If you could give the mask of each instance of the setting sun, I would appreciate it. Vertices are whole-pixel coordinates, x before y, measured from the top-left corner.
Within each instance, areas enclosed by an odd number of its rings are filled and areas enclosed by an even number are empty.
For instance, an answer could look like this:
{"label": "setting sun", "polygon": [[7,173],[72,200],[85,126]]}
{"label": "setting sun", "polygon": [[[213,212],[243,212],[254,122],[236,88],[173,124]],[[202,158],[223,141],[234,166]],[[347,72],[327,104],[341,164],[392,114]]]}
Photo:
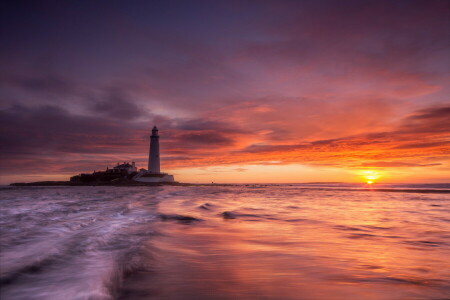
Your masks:
{"label": "setting sun", "polygon": [[365,182],[370,185],[374,183],[375,181],[381,177],[381,175],[379,172],[375,171],[368,170],[370,171],[364,171],[362,172],[362,176]]}

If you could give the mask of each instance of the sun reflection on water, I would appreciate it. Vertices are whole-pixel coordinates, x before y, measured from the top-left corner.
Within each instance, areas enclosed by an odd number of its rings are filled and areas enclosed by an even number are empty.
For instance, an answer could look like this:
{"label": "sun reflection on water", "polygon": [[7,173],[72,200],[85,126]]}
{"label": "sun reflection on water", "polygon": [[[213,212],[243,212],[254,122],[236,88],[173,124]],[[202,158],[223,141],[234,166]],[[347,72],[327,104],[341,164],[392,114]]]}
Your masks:
{"label": "sun reflection on water", "polygon": [[[413,202],[406,205],[402,194],[391,194],[367,191],[350,193],[341,191],[304,191],[292,189],[277,190],[269,188],[241,191],[236,194],[228,191],[221,195],[220,202],[198,196],[190,213],[205,221],[189,229],[175,224],[167,224],[164,230],[165,243],[161,250],[164,256],[160,261],[170,261],[177,257],[177,268],[172,270],[164,268],[163,272],[166,279],[176,275],[176,281],[189,281],[197,291],[204,289],[205,285],[219,289],[225,299],[237,298],[298,299],[299,292],[306,299],[349,299],[349,294],[355,299],[375,299],[412,298],[418,295],[443,295],[443,290],[430,291],[429,285],[433,285],[436,278],[450,278],[442,272],[437,263],[443,262],[445,249],[434,247],[429,254],[434,258],[424,257],[423,252],[431,249],[428,243],[413,242],[423,238],[424,231],[430,232],[423,218],[429,210],[426,202]],[[186,209],[186,201],[180,199],[179,203],[165,202],[160,209],[173,213],[177,212],[179,207]],[[183,256],[179,250],[186,247],[197,250],[197,255]],[[422,215],[415,215],[408,212],[412,207],[420,208]],[[230,219],[222,219],[221,214],[224,210],[235,216]],[[207,200],[211,205],[209,210],[197,210]],[[379,174],[370,172],[365,175],[378,178]],[[170,283],[163,283],[165,289],[171,289]],[[439,238],[431,234],[428,239]]]}

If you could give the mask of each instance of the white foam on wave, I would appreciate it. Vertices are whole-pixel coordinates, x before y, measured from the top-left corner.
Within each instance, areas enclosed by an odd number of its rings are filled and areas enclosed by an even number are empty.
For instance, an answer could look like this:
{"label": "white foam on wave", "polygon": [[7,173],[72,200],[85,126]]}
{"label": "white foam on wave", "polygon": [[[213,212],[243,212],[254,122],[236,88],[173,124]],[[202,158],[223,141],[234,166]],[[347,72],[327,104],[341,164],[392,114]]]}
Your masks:
{"label": "white foam on wave", "polygon": [[[9,216],[3,221],[7,223],[15,222],[23,228],[16,233],[11,227],[3,232],[11,239],[5,238],[6,243],[14,238],[15,233],[22,238],[19,243],[7,245],[1,249],[0,258],[2,265],[0,277],[8,282],[0,291],[0,297],[7,299],[113,299],[115,291],[120,284],[124,266],[124,259],[130,252],[135,250],[143,240],[147,239],[151,231],[147,230],[147,235],[142,234],[141,226],[145,227],[156,218],[146,203],[151,197],[142,202],[142,195],[131,195],[124,197],[119,190],[107,194],[103,193],[92,198],[92,191],[88,189],[81,190],[76,199],[61,200],[59,194],[57,206],[49,197],[38,197],[32,205],[36,210],[27,210],[3,211],[4,215]],[[17,221],[16,213],[25,214],[25,217]],[[42,220],[43,216],[51,216],[46,220]],[[27,206],[27,200],[22,205]]]}
{"label": "white foam on wave", "polygon": [[30,274],[24,275],[21,281],[27,284],[19,288],[12,286],[12,288],[6,287],[2,292],[2,296],[8,299],[113,299],[112,287],[115,286],[114,280],[120,280],[118,277],[118,268],[112,253],[91,252],[81,257],[77,257],[50,267],[46,269],[44,274]]}

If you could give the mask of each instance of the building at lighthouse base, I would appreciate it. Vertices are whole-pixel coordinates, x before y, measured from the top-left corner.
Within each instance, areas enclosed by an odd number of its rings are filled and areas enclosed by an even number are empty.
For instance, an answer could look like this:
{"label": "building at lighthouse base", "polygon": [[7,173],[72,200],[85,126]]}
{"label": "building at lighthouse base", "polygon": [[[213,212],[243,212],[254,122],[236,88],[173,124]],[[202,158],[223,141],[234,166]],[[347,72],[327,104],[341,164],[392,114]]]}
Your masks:
{"label": "building at lighthouse base", "polygon": [[166,183],[175,182],[174,177],[173,175],[170,175],[166,173],[155,173],[149,172],[146,170],[140,170],[133,178],[134,181],[142,182],[155,183]]}

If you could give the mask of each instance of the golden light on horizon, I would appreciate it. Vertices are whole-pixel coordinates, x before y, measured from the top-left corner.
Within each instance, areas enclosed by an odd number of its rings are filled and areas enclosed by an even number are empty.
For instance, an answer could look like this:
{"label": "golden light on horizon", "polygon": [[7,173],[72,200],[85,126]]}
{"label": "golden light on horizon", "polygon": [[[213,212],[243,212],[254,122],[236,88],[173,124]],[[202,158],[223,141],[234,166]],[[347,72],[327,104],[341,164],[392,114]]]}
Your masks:
{"label": "golden light on horizon", "polygon": [[365,182],[370,185],[374,183],[375,181],[376,180],[380,178],[381,176],[380,172],[374,171],[372,170],[362,171],[362,176]]}

